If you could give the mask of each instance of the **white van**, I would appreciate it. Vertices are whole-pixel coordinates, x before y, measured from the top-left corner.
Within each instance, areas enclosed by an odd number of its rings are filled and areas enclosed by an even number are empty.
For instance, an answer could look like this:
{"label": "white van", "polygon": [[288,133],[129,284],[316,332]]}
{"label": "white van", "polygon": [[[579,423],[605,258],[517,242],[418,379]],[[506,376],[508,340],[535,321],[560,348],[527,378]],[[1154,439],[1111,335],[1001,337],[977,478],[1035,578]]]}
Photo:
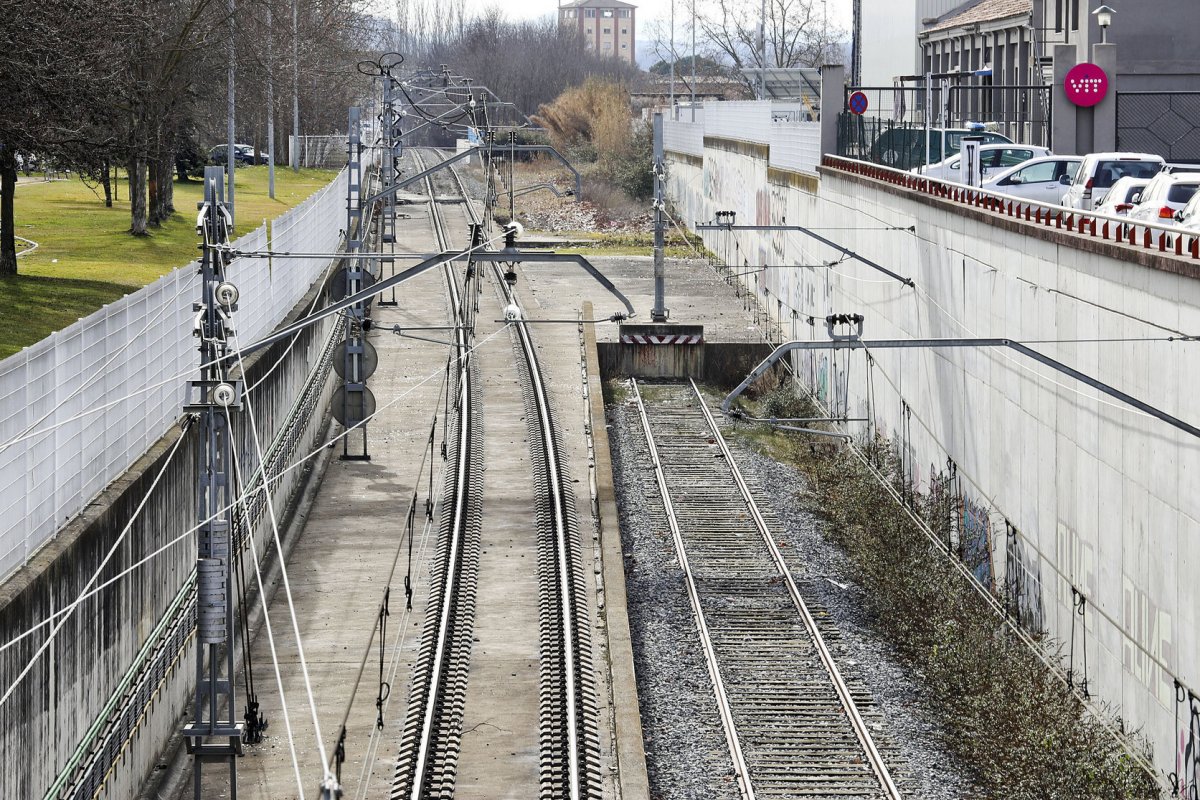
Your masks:
{"label": "white van", "polygon": [[1065,175],[1062,182],[1068,187],[1061,204],[1069,208],[1092,211],[1103,201],[1109,190],[1121,177],[1152,178],[1165,168],[1165,161],[1157,155],[1141,153],[1124,153],[1113,152],[1086,155],[1072,181]]}

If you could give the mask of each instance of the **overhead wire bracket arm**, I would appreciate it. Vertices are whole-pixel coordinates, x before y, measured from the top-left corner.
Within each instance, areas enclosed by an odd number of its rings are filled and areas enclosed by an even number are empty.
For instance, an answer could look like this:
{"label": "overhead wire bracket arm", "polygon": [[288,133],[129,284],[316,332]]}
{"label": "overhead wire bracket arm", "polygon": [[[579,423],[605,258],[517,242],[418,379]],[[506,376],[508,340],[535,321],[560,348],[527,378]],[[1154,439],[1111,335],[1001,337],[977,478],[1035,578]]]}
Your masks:
{"label": "overhead wire bracket arm", "polygon": [[635,311],[629,299],[596,267],[582,255],[574,254],[549,253],[542,251],[521,251],[507,249],[491,252],[478,252],[472,255],[473,260],[481,262],[496,262],[500,263],[515,262],[571,263],[579,265],[591,275],[606,289],[624,304],[629,317],[635,316]]}
{"label": "overhead wire bracket arm", "polygon": [[694,227],[695,231],[710,230],[741,230],[764,231],[793,231],[803,233],[850,258],[858,261],[910,287],[915,288],[915,282],[910,278],[901,275],[875,262],[816,233],[812,230],[802,226],[782,224],[778,225],[738,225],[719,223],[697,223]]}
{"label": "overhead wire bracket arm", "polygon": [[851,350],[970,348],[1002,347],[1010,349],[1077,380],[1133,408],[1156,418],[1196,438],[1200,438],[1200,428],[1188,423],[1103,382],[1016,341],[1004,338],[947,338],[943,339],[890,339],[876,340],[846,339],[830,341],[795,341],[782,344],[769,355],[723,400],[721,408],[723,413],[729,414],[734,400],[744,392],[752,383],[785,355],[798,350]]}

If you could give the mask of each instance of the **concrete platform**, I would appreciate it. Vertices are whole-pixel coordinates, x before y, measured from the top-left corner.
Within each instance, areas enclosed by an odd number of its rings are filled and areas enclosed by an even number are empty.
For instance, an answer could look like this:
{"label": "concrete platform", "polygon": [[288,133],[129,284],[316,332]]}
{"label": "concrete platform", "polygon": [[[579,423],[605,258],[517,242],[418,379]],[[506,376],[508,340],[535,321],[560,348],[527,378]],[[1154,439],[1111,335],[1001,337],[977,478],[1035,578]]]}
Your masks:
{"label": "concrete platform", "polygon": [[[369,426],[370,462],[330,460],[295,548],[286,559],[323,741],[332,755],[343,718],[348,718],[341,778],[346,797],[381,797],[390,789],[428,586],[426,560],[433,547],[433,535],[415,540],[413,609],[405,612],[403,584],[407,547],[392,578],[388,642],[384,649],[385,680],[390,679],[390,696],[383,706],[383,729],[376,728],[379,663],[378,638],[367,651],[404,526],[404,517],[414,482],[419,484],[423,504],[428,478],[416,475],[438,399],[445,346],[394,336],[389,328],[447,324],[446,294],[440,273],[430,272],[397,290],[398,308],[376,305],[371,340],[379,352],[381,367],[369,383],[382,410]],[[537,577],[515,566],[535,559],[533,492],[518,374],[509,334],[501,331],[502,304],[485,290],[479,316],[479,364],[483,385],[487,462],[484,483],[484,526],[472,672],[465,711],[457,794],[472,798],[537,796]],[[589,476],[595,481],[586,437],[596,409],[584,400],[581,328],[573,324],[533,325],[533,330],[562,429],[563,443],[573,473],[590,581],[606,796],[617,797],[620,763],[636,771],[641,738],[636,716],[636,699],[627,685],[610,685],[610,666],[628,652],[627,621],[608,621],[602,577],[623,581],[618,548],[605,560],[601,535],[617,537],[616,519],[603,523],[593,517]],[[271,723],[266,740],[238,761],[240,797],[255,800],[299,797],[266,634],[261,633],[252,648],[259,699]],[[674,320],[703,323],[709,340],[761,341],[757,328],[747,327],[742,314],[713,307],[714,296],[728,309],[734,292],[706,267],[668,261],[668,303]],[[315,796],[321,771],[314,729],[284,594],[274,595],[270,614],[305,795]],[[542,265],[523,266],[518,287],[531,319],[574,319],[588,299],[602,316],[622,307],[582,270]],[[650,258],[597,258],[593,260],[632,299],[640,315],[648,318],[653,284]],[[397,253],[435,250],[426,204],[413,203],[399,226]],[[443,206],[456,242],[466,235],[465,216],[460,206]],[[223,772],[206,774],[206,797],[226,797]],[[617,324],[594,325],[599,340],[617,341]],[[615,657],[606,638],[609,629],[626,630]],[[625,794],[636,797],[645,780],[643,764]],[[351,700],[360,668],[364,674]]]}

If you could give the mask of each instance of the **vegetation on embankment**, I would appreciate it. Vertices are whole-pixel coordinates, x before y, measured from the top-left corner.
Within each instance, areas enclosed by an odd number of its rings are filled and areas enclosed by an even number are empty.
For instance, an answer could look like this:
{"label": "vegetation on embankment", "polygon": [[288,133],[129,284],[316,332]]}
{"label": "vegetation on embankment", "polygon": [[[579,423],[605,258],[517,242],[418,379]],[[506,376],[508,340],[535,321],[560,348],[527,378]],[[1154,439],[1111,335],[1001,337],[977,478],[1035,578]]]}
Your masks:
{"label": "vegetation on embankment", "polygon": [[[109,208],[79,179],[20,182],[15,197],[15,234],[38,243],[37,250],[19,259],[19,275],[0,279],[0,358],[7,356],[196,258],[195,208],[202,195],[201,181],[176,182],[174,196],[177,213],[146,236],[129,236],[129,205],[126,193]],[[267,197],[267,166],[239,168],[236,172],[237,235],[242,235],[299,203],[333,179],[333,171],[276,169],[276,199]]]}
{"label": "vegetation on embankment", "polygon": [[[905,486],[895,444],[881,437],[857,446],[870,468],[848,448],[815,442],[811,437],[750,424],[736,426],[734,434],[771,457],[799,468],[809,479],[797,497],[825,519],[826,535],[845,550],[864,594],[874,626],[923,680],[940,711],[948,746],[974,771],[991,798],[1141,800],[1160,796],[1157,785],[1105,726],[1120,729],[1120,720],[1094,718],[1059,676],[1050,671],[967,582],[940,541],[949,540],[946,496],[922,495]],[[759,417],[821,417],[814,404],[785,387],[763,390],[751,404]],[[902,497],[912,497],[910,511],[934,532],[931,539],[875,476],[872,469]],[[1043,635],[1035,635],[1044,652],[1056,658],[1058,650]]]}

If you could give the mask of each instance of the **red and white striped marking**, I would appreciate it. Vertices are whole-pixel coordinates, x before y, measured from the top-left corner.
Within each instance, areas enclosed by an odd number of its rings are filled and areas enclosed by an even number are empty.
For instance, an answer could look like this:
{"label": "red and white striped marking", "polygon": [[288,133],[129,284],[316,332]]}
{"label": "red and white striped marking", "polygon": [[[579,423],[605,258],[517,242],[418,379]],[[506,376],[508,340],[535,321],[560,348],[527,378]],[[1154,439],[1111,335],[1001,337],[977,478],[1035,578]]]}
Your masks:
{"label": "red and white striped marking", "polygon": [[703,343],[703,336],[699,334],[674,334],[656,335],[622,334],[621,339],[623,344],[650,344],[654,345],[683,344],[691,345]]}

